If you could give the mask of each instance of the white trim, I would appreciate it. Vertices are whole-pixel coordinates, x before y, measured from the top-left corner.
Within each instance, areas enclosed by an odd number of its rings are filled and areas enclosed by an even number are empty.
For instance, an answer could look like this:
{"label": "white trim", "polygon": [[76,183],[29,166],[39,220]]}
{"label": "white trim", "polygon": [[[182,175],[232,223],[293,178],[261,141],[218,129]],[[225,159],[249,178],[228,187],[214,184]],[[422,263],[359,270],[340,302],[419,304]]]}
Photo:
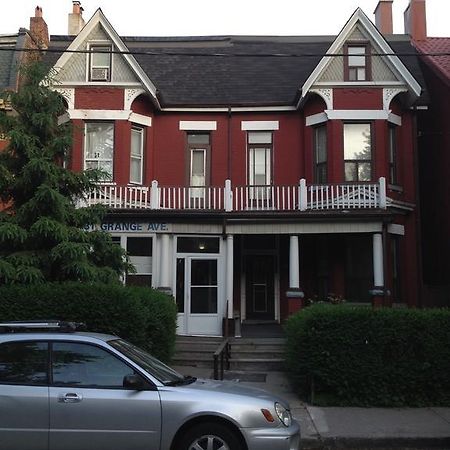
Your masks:
{"label": "white trim", "polygon": [[298,109],[294,106],[262,106],[258,107],[197,107],[172,107],[162,108],[161,111],[166,112],[274,112],[295,111]]}
{"label": "white trim", "polygon": [[[99,7],[94,14],[75,38],[66,50],[77,50],[85,43],[97,24],[100,24],[103,28],[107,36],[111,39],[111,43],[121,52],[128,52],[129,50],[108,20],[107,19]],[[161,106],[158,100],[156,87],[133,56],[130,54],[123,54],[122,56],[127,62],[138,78],[142,83],[146,90],[150,93],[157,108],[161,110]],[[64,51],[53,67],[59,72],[67,63],[72,56],[72,53]],[[107,84],[112,85],[109,83],[103,83],[97,83],[103,85]]]}
{"label": "white trim", "polygon": [[363,86],[367,87],[368,86],[375,87],[386,86],[384,87],[391,86],[396,87],[401,86],[405,86],[405,83],[400,81],[325,81],[321,82],[321,81],[314,82],[314,86],[325,87],[325,86],[330,87],[346,87]]}
{"label": "white trim", "polygon": [[120,110],[93,110],[73,109],[69,109],[68,112],[71,119],[94,120],[128,120],[132,111]]}
{"label": "white trim", "polygon": [[67,103],[69,109],[73,109],[75,104],[75,89],[73,88],[67,88],[57,87],[53,89],[66,99]]}
{"label": "white trim", "polygon": [[313,88],[315,89],[310,89],[310,92],[315,93],[318,95],[325,101],[327,109],[333,109],[333,88]]}
{"label": "white trim", "polygon": [[328,119],[327,113],[323,112],[322,113],[318,113],[313,115],[307,116],[306,115],[305,121],[305,125],[308,126],[312,126],[317,124],[326,122]]}
{"label": "white trim", "polygon": [[357,8],[327,51],[325,55],[305,82],[301,88],[302,93],[297,105],[297,108],[332,60],[334,54],[338,54],[357,24],[360,23],[367,33],[369,38],[379,47],[379,53],[386,53],[385,61],[398,77],[404,81],[417,98],[421,93],[421,87],[400,59],[396,56],[390,55],[393,50],[375,26],[366,15],[361,8]]}
{"label": "white trim", "polygon": [[179,121],[179,128],[180,130],[191,131],[213,131],[217,130],[217,122],[215,121]]}
{"label": "white trim", "polygon": [[391,234],[404,236],[405,234],[405,229],[404,225],[396,224],[388,224],[387,231]]}
{"label": "white trim", "polygon": [[242,121],[241,124],[241,130],[244,131],[262,131],[279,130],[279,121]]}
{"label": "white trim", "polygon": [[388,119],[387,120],[391,123],[396,124],[394,125],[401,126],[402,124],[402,120],[401,116],[397,116],[399,115],[393,113],[389,113],[388,115]]}
{"label": "white trim", "polygon": [[324,110],[329,120],[387,120],[389,115],[389,111],[381,110]]}
{"label": "white trim", "polygon": [[134,100],[141,94],[145,93],[146,91],[141,87],[137,87],[135,88],[128,88],[124,89],[124,109],[131,109],[131,106]]}
{"label": "white trim", "polygon": [[130,122],[149,127],[153,126],[152,125],[152,118],[147,116],[142,115],[137,113],[131,112],[128,119]]}

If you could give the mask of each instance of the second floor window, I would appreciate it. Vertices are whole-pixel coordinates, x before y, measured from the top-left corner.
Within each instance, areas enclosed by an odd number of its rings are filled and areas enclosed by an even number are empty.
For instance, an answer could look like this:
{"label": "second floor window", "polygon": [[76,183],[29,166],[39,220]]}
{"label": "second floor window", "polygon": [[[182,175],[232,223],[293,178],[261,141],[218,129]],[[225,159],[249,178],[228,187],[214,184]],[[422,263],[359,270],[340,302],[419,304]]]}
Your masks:
{"label": "second floor window", "polygon": [[315,183],[322,184],[327,182],[327,129],[326,125],[322,125],[314,128],[314,165],[315,163],[314,172],[315,170],[314,177]]}
{"label": "second floor window", "polygon": [[389,126],[389,182],[392,184],[398,184],[397,163],[397,154],[396,131],[396,127],[392,125],[393,126]]}
{"label": "second floor window", "polygon": [[84,163],[85,169],[99,169],[105,172],[105,181],[112,181],[113,173],[114,139],[114,124],[109,122],[89,122],[85,124],[85,140]]}
{"label": "second floor window", "polygon": [[370,181],[372,177],[372,148],[371,123],[348,123],[344,125],[344,159],[345,181]]}
{"label": "second floor window", "polygon": [[271,184],[272,174],[272,132],[248,132],[248,155],[249,177],[249,184],[253,186],[262,186]]}
{"label": "second floor window", "polygon": [[369,51],[369,46],[364,44],[356,45],[352,45],[348,44],[345,48],[345,55],[344,64],[345,70],[344,79],[347,81],[368,81],[371,79],[370,66],[371,61]]}
{"label": "second floor window", "polygon": [[209,184],[209,171],[210,137],[209,133],[188,133],[187,137],[188,149],[188,156],[189,166],[188,181],[190,188],[190,196],[196,198],[203,198],[205,193],[204,187]]}
{"label": "second floor window", "polygon": [[91,45],[89,48],[91,52],[89,56],[89,81],[111,81],[111,52],[112,48],[108,45]]}
{"label": "second floor window", "polygon": [[137,127],[132,127],[131,134],[130,166],[130,183],[141,184],[143,183],[143,159],[144,137],[144,129]]}

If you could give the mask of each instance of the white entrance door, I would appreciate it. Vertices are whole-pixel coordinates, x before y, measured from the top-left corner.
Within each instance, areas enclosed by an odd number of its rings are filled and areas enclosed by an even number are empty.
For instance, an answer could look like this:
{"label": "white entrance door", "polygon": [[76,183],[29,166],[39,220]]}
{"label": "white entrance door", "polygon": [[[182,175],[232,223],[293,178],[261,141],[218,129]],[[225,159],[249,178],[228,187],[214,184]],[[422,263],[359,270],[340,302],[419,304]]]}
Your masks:
{"label": "white entrance door", "polygon": [[221,291],[219,288],[220,280],[218,267],[220,260],[216,257],[186,257],[185,272],[185,319],[185,328],[188,335],[221,335],[221,320],[223,311],[223,302],[221,298]]}

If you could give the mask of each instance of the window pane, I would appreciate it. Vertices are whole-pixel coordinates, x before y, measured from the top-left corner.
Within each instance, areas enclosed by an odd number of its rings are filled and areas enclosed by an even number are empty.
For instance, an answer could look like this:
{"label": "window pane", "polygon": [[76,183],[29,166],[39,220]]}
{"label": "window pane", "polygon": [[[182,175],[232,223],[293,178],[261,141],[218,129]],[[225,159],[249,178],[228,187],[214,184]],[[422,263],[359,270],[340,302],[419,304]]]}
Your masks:
{"label": "window pane", "polygon": [[137,129],[133,128],[131,134],[131,155],[135,157],[142,157],[142,146],[143,130],[141,129]]}
{"label": "window pane", "polygon": [[344,124],[344,160],[371,160],[371,131],[370,124],[364,123],[366,124]]}
{"label": "window pane", "polygon": [[184,313],[184,308],[185,286],[185,258],[177,258],[176,275],[176,298],[177,308],[179,313]]}
{"label": "window pane", "polygon": [[136,286],[151,287],[152,285],[152,275],[127,274],[126,279],[126,285],[129,286]]}
{"label": "window pane", "polygon": [[152,237],[127,237],[127,251],[130,256],[152,256]]}
{"label": "window pane", "polygon": [[0,345],[0,383],[6,383],[28,385],[43,385],[47,384],[48,352],[48,344],[41,342],[15,342],[13,343],[4,343]]}
{"label": "window pane", "polygon": [[217,260],[191,260],[191,286],[213,286],[217,285]]}
{"label": "window pane", "polygon": [[132,158],[130,164],[130,182],[135,183],[142,183],[142,173],[141,169],[142,165],[142,161],[143,160],[139,159]]}
{"label": "window pane", "polygon": [[354,67],[361,67],[365,66],[365,56],[353,56],[349,55],[348,60],[348,62],[349,66]]}
{"label": "window pane", "polygon": [[91,50],[98,52],[109,52],[107,53],[93,53],[92,56],[92,66],[95,67],[109,67],[110,65],[110,54],[111,48],[108,46],[100,47],[102,46],[94,46],[90,48],[93,49]]}
{"label": "window pane", "polygon": [[315,129],[315,136],[316,162],[318,163],[327,162],[327,137],[326,126],[320,126]]}
{"label": "window pane", "polygon": [[348,181],[357,181],[357,165],[356,163],[352,163],[346,162],[345,165],[345,180]]}
{"label": "window pane", "polygon": [[86,123],[86,157],[91,158],[112,159],[113,154],[114,132],[114,125],[111,123]]}
{"label": "window pane", "polygon": [[199,180],[203,180],[203,184],[193,184],[203,186],[205,177],[205,150],[191,150],[191,170],[192,178],[196,178]]}
{"label": "window pane", "polygon": [[210,135],[208,133],[198,134],[194,133],[190,133],[187,135],[188,143],[191,144],[209,144],[210,139]]}
{"label": "window pane", "polygon": [[217,287],[198,287],[196,288],[191,288],[191,313],[208,313],[213,314],[217,313]]}
{"label": "window pane", "polygon": [[270,184],[270,148],[250,148],[249,160],[250,168],[250,181],[249,179],[251,185],[266,185]]}
{"label": "window pane", "polygon": [[248,143],[251,144],[260,144],[272,143],[272,132],[249,132],[248,135]]}
{"label": "window pane", "polygon": [[358,68],[357,71],[357,80],[360,81],[364,81],[366,78],[366,69],[364,68]]}
{"label": "window pane", "polygon": [[371,179],[371,163],[359,163],[358,166],[358,180],[361,181],[370,181]]}
{"label": "window pane", "polygon": [[102,349],[95,346],[75,343],[58,342],[54,342],[53,345],[52,361],[53,365],[53,384],[61,386],[118,387],[123,387],[123,379],[125,375],[133,374],[135,372],[131,368],[114,356]]}
{"label": "window pane", "polygon": [[219,238],[215,237],[177,237],[177,251],[180,253],[219,253]]}
{"label": "window pane", "polygon": [[357,69],[351,68],[349,68],[349,81],[356,81],[357,79]]}

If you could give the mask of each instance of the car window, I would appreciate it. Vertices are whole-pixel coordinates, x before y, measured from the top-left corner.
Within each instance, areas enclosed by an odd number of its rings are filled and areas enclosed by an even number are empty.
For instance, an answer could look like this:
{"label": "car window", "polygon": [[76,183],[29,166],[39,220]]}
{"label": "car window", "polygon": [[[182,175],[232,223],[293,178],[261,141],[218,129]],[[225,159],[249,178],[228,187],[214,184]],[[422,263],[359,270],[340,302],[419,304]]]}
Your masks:
{"label": "car window", "polygon": [[48,381],[48,343],[44,342],[8,342],[0,344],[0,383],[5,384],[36,385],[46,385]]}
{"label": "car window", "polygon": [[52,374],[53,384],[59,386],[76,386],[91,387],[114,388],[122,388],[124,376],[129,375],[134,373],[133,369],[113,355],[106,351],[96,346],[82,343],[54,342],[52,346]]}

